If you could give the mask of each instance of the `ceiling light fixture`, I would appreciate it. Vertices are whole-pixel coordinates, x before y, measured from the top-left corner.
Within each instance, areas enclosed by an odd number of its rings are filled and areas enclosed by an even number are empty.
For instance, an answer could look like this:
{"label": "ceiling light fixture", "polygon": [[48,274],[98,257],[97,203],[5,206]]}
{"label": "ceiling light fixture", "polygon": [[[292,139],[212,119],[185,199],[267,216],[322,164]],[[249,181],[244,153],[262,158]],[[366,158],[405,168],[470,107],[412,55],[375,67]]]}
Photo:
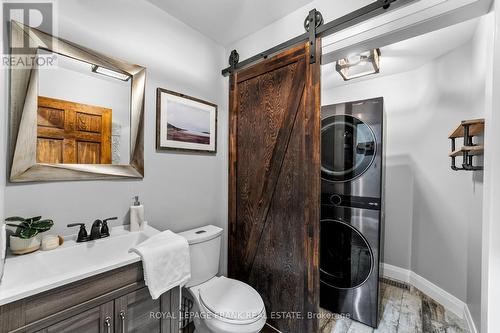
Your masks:
{"label": "ceiling light fixture", "polygon": [[336,70],[342,77],[346,81],[368,75],[379,73],[380,69],[380,49],[377,48],[372,50],[363,52],[359,54],[352,55],[342,59],[338,60],[336,64]]}
{"label": "ceiling light fixture", "polygon": [[92,65],[92,72],[96,73],[110,77],[124,81],[128,81],[129,80],[131,76],[130,75],[119,72],[97,65]]}

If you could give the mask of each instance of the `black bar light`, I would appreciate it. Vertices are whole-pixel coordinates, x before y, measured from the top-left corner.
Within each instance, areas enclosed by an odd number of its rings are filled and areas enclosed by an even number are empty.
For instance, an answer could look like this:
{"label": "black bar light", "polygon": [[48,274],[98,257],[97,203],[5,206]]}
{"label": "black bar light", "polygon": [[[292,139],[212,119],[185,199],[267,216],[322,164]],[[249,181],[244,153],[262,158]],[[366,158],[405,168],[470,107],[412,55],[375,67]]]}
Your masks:
{"label": "black bar light", "polygon": [[342,77],[346,81],[356,78],[379,73],[380,69],[380,51],[378,48],[372,50],[366,51],[359,54],[352,55],[342,59],[338,60],[336,64],[336,70]]}

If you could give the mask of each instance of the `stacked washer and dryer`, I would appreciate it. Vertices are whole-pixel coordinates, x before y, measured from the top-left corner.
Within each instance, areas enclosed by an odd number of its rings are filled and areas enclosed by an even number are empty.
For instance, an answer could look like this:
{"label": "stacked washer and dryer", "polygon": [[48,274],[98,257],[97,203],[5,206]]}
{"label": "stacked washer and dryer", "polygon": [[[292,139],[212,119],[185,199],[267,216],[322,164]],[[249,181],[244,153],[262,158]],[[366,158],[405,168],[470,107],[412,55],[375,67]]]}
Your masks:
{"label": "stacked washer and dryer", "polygon": [[321,153],[322,157],[321,176],[321,202],[320,303],[321,307],[373,327],[378,327],[380,298],[379,287],[379,279],[383,254],[383,177],[384,173],[383,142],[383,97],[368,100],[323,106],[321,110]]}

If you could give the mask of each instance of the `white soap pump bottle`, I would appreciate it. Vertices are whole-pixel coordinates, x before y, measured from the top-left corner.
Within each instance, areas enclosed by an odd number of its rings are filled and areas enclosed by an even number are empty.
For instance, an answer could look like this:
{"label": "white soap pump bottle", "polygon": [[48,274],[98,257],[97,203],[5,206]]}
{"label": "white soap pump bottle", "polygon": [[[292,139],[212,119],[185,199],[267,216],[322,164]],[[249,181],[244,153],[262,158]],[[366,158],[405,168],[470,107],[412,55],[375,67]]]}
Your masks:
{"label": "white soap pump bottle", "polygon": [[144,220],[144,206],[142,205],[141,204],[139,200],[139,196],[134,196],[135,201],[134,202],[133,206],[130,207],[130,231],[132,232],[141,230]]}

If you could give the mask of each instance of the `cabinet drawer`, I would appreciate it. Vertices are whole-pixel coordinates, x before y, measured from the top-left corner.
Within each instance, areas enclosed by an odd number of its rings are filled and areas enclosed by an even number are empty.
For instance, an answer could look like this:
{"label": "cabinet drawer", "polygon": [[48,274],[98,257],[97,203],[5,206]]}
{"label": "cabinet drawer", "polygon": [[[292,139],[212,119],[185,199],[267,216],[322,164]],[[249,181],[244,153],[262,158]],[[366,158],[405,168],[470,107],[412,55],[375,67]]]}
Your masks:
{"label": "cabinet drawer", "polygon": [[102,305],[75,315],[39,331],[36,333],[110,333],[114,331],[113,322],[113,302],[109,302]]}
{"label": "cabinet drawer", "polygon": [[46,317],[78,304],[85,302],[120,288],[143,280],[142,266],[140,263],[131,265],[91,277],[82,281],[80,281],[31,297],[27,300],[25,305],[26,323],[30,323]]}

